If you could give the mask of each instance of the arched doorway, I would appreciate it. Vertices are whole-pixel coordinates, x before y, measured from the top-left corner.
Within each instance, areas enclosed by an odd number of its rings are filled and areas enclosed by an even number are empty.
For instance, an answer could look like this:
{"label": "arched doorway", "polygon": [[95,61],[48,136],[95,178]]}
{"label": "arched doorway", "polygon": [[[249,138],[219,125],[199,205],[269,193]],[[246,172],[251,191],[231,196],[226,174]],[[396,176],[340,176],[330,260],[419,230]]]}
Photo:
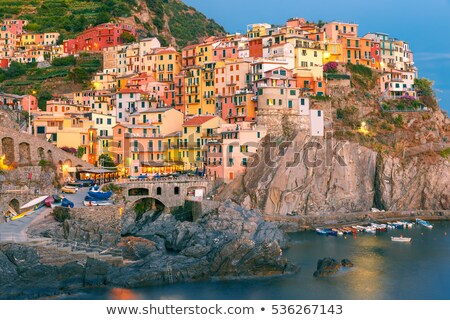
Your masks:
{"label": "arched doorway", "polygon": [[9,202],[8,206],[12,209],[18,214],[20,213],[20,205],[18,200],[17,199],[13,199]]}
{"label": "arched doorway", "polygon": [[45,160],[45,153],[43,148],[41,147],[39,147],[38,150],[38,154],[39,160]]}
{"label": "arched doorway", "polygon": [[47,152],[47,160],[51,163],[53,163],[53,159],[52,152],[53,151],[49,150]]}
{"label": "arched doorway", "polygon": [[6,137],[2,139],[2,152],[5,157],[4,163],[10,165],[15,161],[14,142],[14,140],[13,139],[9,137]]}
{"label": "arched doorway", "polygon": [[30,164],[31,162],[30,146],[28,143],[24,142],[23,142],[19,144],[19,163],[22,164]]}

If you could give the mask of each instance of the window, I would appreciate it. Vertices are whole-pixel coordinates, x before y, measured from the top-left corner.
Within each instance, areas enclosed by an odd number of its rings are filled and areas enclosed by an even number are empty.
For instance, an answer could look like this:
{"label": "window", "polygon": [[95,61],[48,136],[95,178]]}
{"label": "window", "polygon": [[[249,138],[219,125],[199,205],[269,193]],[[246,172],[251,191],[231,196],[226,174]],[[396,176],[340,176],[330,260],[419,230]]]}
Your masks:
{"label": "window", "polygon": [[112,119],[110,118],[107,119],[107,124],[110,125],[112,124]]}
{"label": "window", "polygon": [[293,104],[293,102],[294,101],[290,100],[288,102],[288,107],[291,108],[292,108]]}
{"label": "window", "polygon": [[295,96],[296,94],[296,90],[290,90],[290,95],[291,95]]}
{"label": "window", "polygon": [[156,191],[157,196],[158,195],[162,195],[162,188],[160,187],[158,187]]}
{"label": "window", "polygon": [[228,147],[228,152],[231,153],[233,152],[233,146],[231,145],[229,146]]}
{"label": "window", "polygon": [[45,126],[38,126],[37,129],[37,134],[45,134],[46,129]]}
{"label": "window", "polygon": [[261,133],[259,132],[257,132],[257,137],[258,139],[261,138]]}
{"label": "window", "polygon": [[322,116],[322,114],[321,110],[318,110],[317,112],[317,116],[320,117]]}
{"label": "window", "polygon": [[201,127],[197,127],[196,130],[197,133],[200,133],[201,129]]}
{"label": "window", "polygon": [[184,127],[184,134],[187,134],[187,127]]}
{"label": "window", "polygon": [[178,186],[174,188],[174,193],[175,195],[179,195],[180,193],[180,189]]}
{"label": "window", "polygon": [[300,103],[303,107],[305,104],[305,99],[303,98],[300,99]]}

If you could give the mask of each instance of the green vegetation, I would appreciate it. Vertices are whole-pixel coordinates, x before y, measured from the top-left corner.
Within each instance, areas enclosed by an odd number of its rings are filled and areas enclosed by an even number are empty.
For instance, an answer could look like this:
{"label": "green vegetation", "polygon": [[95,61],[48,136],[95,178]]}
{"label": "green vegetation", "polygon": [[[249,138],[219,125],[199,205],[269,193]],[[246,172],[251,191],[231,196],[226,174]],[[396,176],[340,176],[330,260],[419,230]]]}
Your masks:
{"label": "green vegetation", "polygon": [[[225,34],[225,30],[213,20],[209,19],[194,9],[177,0],[145,0],[153,19],[148,23],[142,23],[135,14],[143,11],[136,0],[0,0],[0,19],[11,18],[21,18],[29,21],[27,30],[33,32],[60,32],[61,40],[74,37],[90,25],[96,25],[120,18],[133,17],[141,32],[142,36],[157,36],[166,45],[170,42],[171,38],[175,38],[177,44],[181,47],[198,40],[199,38],[214,35]],[[168,23],[168,29],[165,23],[166,19]]]}
{"label": "green vegetation", "polygon": [[99,166],[103,167],[104,168],[109,168],[113,169],[117,167],[113,160],[110,156],[106,154],[103,154],[99,156],[99,158],[98,162]]}
{"label": "green vegetation", "polygon": [[45,111],[46,102],[52,98],[51,92],[45,90],[41,90],[42,82],[53,79],[57,79],[71,83],[80,83],[87,87],[93,74],[101,69],[102,62],[101,57],[94,54],[89,54],[76,58],[72,56],[54,59],[51,66],[46,68],[38,68],[36,63],[23,64],[12,62],[8,69],[0,69],[0,91],[3,91],[16,94],[28,94],[34,91],[37,95],[39,108]]}
{"label": "green vegetation", "polygon": [[445,158],[449,158],[450,156],[450,148],[445,148],[447,149],[442,150],[440,153],[441,156]]}
{"label": "green vegetation", "polygon": [[416,77],[415,82],[415,87],[418,92],[419,97],[420,101],[424,103],[427,106],[433,109],[436,109],[437,105],[436,97],[434,91],[432,87],[433,86],[433,82],[428,79],[424,78],[421,78],[417,79]]}
{"label": "green vegetation", "polygon": [[358,65],[348,64],[347,66],[348,70],[352,73],[352,85],[364,90],[369,90],[374,88],[376,84],[376,79],[377,77],[375,73],[370,68],[363,65]]}
{"label": "green vegetation", "polygon": [[55,207],[52,212],[51,214],[54,218],[57,221],[62,223],[65,221],[70,219],[70,211],[68,208],[62,207]]}
{"label": "green vegetation", "polygon": [[127,32],[123,32],[120,36],[120,37],[124,44],[125,43],[132,43],[137,41],[135,40],[137,40],[135,36]]}
{"label": "green vegetation", "polygon": [[360,124],[359,119],[359,113],[357,108],[353,106],[349,107],[341,108],[337,109],[337,115],[336,115],[338,120],[341,120],[343,125],[349,127],[353,129],[356,129],[359,125]]}
{"label": "green vegetation", "polygon": [[105,192],[111,191],[115,194],[121,194],[123,189],[123,188],[112,183],[110,184],[108,184],[102,187],[102,191]]}

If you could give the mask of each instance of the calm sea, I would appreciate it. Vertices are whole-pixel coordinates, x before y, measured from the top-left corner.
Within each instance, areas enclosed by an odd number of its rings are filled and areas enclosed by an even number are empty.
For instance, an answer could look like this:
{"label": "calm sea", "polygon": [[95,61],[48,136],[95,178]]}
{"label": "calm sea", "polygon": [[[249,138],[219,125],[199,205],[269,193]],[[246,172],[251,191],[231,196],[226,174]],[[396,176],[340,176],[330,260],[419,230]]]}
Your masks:
{"label": "calm sea", "polygon": [[[417,226],[409,230],[395,230],[374,235],[366,234],[351,235],[344,237],[325,237],[309,232],[291,234],[292,246],[284,253],[290,260],[301,266],[301,272],[295,275],[275,277],[261,279],[225,281],[211,281],[134,289],[103,289],[80,292],[75,295],[59,297],[63,299],[147,299],[153,300],[164,299],[215,299],[219,300],[228,299],[450,299],[450,222],[436,222],[432,230]],[[356,267],[342,271],[328,279],[315,279],[313,276],[318,258],[331,257],[338,259],[349,258]],[[413,237],[413,243],[400,243],[389,240],[391,235],[398,236]]]}

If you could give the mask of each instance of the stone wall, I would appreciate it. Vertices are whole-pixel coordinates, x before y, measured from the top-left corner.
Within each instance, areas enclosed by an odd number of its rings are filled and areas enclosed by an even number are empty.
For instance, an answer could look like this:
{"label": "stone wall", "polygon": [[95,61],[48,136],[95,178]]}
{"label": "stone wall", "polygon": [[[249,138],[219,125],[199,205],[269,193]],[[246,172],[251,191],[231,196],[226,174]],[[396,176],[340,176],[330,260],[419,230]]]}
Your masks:
{"label": "stone wall", "polygon": [[41,160],[46,160],[56,166],[59,171],[63,163],[70,165],[68,166],[92,167],[94,166],[58,148],[52,144],[40,138],[5,127],[1,126],[0,129],[0,155],[6,155],[5,163],[10,164],[14,164],[20,166],[38,165]]}

